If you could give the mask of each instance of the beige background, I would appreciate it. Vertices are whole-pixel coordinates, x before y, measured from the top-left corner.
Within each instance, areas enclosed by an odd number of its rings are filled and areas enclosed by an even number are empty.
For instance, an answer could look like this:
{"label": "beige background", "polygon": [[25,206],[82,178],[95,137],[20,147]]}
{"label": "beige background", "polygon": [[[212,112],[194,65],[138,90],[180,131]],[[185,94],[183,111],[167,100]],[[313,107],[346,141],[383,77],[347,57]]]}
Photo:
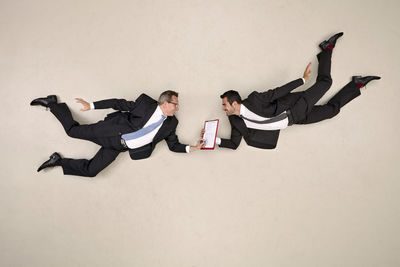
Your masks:
{"label": "beige background", "polygon": [[[400,22],[398,1],[233,1],[229,0],[177,1],[102,1],[0,0],[0,78],[1,102],[0,257],[0,266],[313,266],[400,266],[399,125]],[[182,143],[195,143],[204,120],[220,118],[220,137],[229,137],[229,123],[220,106],[219,94],[228,89],[238,89],[244,97],[253,90],[266,90],[300,77],[307,63],[313,61],[313,75],[302,91],[315,82],[317,45],[337,31],[345,31],[334,52],[332,72],[333,86],[321,102],[326,101],[356,74],[383,76],[381,81],[371,83],[361,96],[346,106],[337,118],[314,125],[290,127],[282,132],[277,149],[271,151],[252,148],[242,142],[238,150],[219,149],[187,155],[170,152],[164,142],[159,144],[149,160],[131,161],[127,153],[121,154],[115,162],[93,179],[63,175],[60,167],[37,173],[36,168],[56,150],[66,157],[91,158],[99,148],[93,143],[69,138],[53,115],[43,108],[28,106],[31,99],[53,93],[71,107],[74,116],[82,123],[96,122],[111,110],[81,112],[73,97],[80,97],[92,101],[113,97],[135,99],[142,91],[156,98],[165,88],[180,91],[181,108],[177,115],[180,122],[177,131]]]}

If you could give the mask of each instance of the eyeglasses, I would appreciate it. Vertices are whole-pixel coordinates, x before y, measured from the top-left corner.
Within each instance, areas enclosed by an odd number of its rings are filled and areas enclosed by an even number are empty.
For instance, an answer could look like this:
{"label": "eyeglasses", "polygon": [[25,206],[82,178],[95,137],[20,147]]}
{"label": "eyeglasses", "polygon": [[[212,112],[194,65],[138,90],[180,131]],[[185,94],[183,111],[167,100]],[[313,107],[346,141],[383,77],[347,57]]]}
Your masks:
{"label": "eyeglasses", "polygon": [[179,107],[179,105],[180,104],[169,101],[167,101],[167,102],[172,104],[176,106],[174,107]]}

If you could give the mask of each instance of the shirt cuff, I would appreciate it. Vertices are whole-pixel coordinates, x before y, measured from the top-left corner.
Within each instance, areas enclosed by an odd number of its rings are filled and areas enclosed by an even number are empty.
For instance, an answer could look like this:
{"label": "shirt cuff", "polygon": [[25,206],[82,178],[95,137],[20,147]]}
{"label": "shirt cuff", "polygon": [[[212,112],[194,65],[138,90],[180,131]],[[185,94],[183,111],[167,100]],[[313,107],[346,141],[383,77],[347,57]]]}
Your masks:
{"label": "shirt cuff", "polygon": [[221,138],[217,137],[216,138],[215,144],[216,143],[218,145],[222,144],[221,143]]}
{"label": "shirt cuff", "polygon": [[190,146],[188,145],[184,148],[186,149],[186,153],[190,153]]}
{"label": "shirt cuff", "polygon": [[94,103],[92,103],[94,102],[90,103],[90,108],[91,110],[95,109]]}
{"label": "shirt cuff", "polygon": [[305,84],[305,79],[304,78],[300,78],[303,80],[303,84]]}

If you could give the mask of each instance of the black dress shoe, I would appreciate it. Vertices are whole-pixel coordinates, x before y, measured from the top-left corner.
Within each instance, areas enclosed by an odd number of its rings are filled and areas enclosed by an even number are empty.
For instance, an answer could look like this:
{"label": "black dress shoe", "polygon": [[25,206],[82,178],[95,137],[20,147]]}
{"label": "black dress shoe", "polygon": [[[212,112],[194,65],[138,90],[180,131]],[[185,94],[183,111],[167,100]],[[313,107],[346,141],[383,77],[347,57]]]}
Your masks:
{"label": "black dress shoe", "polygon": [[337,39],[343,35],[343,32],[339,32],[331,37],[327,40],[326,40],[319,44],[319,47],[323,50],[327,49],[328,48],[332,49],[335,46]]}
{"label": "black dress shoe", "polygon": [[363,87],[369,82],[373,80],[378,80],[382,78],[378,76],[364,76],[366,77],[358,76],[353,76],[351,80],[360,86],[360,88]]}
{"label": "black dress shoe", "polygon": [[50,106],[48,105],[52,103],[57,103],[57,99],[56,95],[49,95],[49,96],[41,98],[40,98],[35,99],[29,104],[33,106],[36,105],[40,105],[46,107],[46,108]]}
{"label": "black dress shoe", "polygon": [[56,152],[50,156],[50,159],[45,162],[38,168],[37,172],[38,172],[45,168],[50,167],[59,166],[60,164],[61,156]]}

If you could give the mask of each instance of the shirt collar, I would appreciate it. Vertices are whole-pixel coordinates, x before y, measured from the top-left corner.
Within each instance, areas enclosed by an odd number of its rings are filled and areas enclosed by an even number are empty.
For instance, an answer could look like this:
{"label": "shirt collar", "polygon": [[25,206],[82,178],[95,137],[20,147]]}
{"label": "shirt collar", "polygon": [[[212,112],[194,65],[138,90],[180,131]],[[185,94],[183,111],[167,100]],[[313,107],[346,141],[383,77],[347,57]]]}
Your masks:
{"label": "shirt collar", "polygon": [[249,111],[243,104],[241,104],[240,113],[241,116],[245,116],[246,118],[246,113],[247,115]]}
{"label": "shirt collar", "polygon": [[165,116],[164,120],[168,117],[164,115],[159,105],[157,105],[157,107],[153,115],[154,116],[157,118],[161,118],[161,116]]}

